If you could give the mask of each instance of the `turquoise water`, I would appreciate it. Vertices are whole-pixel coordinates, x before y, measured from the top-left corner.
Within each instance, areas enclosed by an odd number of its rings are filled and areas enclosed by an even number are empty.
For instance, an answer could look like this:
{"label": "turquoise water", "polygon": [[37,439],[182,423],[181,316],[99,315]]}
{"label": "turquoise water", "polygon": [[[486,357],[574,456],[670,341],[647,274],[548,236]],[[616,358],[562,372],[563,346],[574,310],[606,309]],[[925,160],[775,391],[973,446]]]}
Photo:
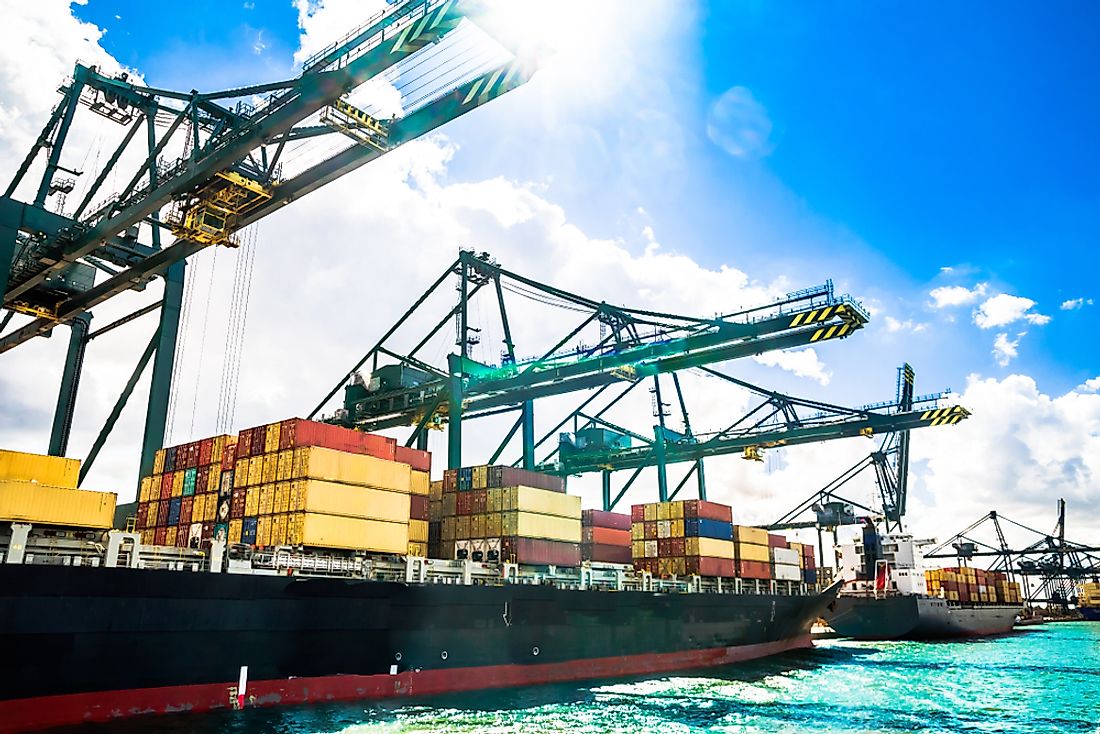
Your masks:
{"label": "turquoise water", "polygon": [[624,731],[669,734],[716,732],[759,734],[898,732],[1002,732],[1100,734],[1100,623],[1048,624],[990,640],[939,643],[826,641],[815,648],[724,669],[652,679],[545,687],[374,704],[344,704],[138,721],[86,729],[118,734],[142,731],[201,734],[394,734],[404,732],[484,732],[494,734],[521,732],[581,734]]}

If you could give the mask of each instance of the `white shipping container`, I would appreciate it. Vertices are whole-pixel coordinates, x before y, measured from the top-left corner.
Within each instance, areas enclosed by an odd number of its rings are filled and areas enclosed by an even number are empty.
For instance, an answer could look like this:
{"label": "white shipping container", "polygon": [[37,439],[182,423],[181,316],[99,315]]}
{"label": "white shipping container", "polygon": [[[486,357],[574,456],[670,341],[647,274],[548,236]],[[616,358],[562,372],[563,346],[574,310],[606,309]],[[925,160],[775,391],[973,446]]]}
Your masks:
{"label": "white shipping container", "polygon": [[772,548],[772,559],[775,564],[779,564],[798,567],[800,564],[800,555],[798,551],[792,549],[780,548]]}
{"label": "white shipping container", "polygon": [[800,568],[796,565],[778,564],[774,566],[774,578],[777,580],[802,582],[802,574]]}
{"label": "white shipping container", "polygon": [[658,545],[656,540],[644,540],[645,548],[645,558],[656,558],[658,555]]}
{"label": "white shipping container", "polygon": [[666,539],[671,537],[671,520],[659,520],[657,523],[657,534],[659,539]]}

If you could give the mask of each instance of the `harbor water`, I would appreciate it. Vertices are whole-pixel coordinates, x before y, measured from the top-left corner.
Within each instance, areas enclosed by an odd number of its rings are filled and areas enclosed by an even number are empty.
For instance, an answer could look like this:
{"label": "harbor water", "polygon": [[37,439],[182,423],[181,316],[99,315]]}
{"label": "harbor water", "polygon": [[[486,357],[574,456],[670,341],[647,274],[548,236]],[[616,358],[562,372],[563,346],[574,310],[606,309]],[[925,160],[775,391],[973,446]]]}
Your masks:
{"label": "harbor water", "polygon": [[644,680],[600,682],[375,703],[351,703],[137,720],[57,731],[120,734],[154,731],[176,734],[386,734],[405,732],[538,733],[650,732],[668,734],[695,732],[733,732],[751,734],[902,732],[1012,732],[1044,734],[1100,734],[1100,623],[1064,623],[1035,626],[993,639],[931,643],[823,641],[816,648],[722,669]]}

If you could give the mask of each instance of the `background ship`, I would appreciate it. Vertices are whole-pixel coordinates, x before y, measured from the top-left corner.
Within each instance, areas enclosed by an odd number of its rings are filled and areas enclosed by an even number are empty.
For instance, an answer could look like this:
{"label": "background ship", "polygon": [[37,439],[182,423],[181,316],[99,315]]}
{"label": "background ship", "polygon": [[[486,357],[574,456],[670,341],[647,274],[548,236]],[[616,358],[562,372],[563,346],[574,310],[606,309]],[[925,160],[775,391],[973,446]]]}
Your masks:
{"label": "background ship", "polygon": [[910,535],[880,535],[869,520],[864,527],[862,541],[839,546],[840,578],[844,584],[836,601],[824,617],[839,635],[865,640],[932,639],[994,635],[1011,631],[1022,608],[1019,586],[1001,574],[968,567],[922,571],[919,548]]}

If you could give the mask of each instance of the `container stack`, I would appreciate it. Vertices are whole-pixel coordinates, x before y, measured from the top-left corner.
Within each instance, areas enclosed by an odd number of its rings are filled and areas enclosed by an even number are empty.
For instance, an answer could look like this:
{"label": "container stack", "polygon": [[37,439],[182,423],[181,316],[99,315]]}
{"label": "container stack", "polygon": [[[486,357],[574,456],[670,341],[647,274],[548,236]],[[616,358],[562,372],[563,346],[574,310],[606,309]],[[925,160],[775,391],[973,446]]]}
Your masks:
{"label": "container stack", "polygon": [[800,566],[802,574],[802,582],[808,584],[815,584],[819,581],[816,566],[816,547],[811,544],[805,544],[794,542],[789,542],[788,547],[797,551],[800,556]]}
{"label": "container stack", "polygon": [[432,480],[429,486],[429,525],[428,556],[432,558],[447,558],[442,552],[442,526],[444,501],[443,500],[443,480]]}
{"label": "container stack", "polygon": [[215,535],[219,504],[231,493],[233,459],[237,438],[226,435],[219,435],[184,444],[160,449],[155,453],[152,474],[141,479],[138,495],[136,525],[145,544],[197,549]]}
{"label": "container stack", "polygon": [[700,500],[688,500],[633,505],[631,517],[632,554],[635,568],[661,577],[691,575],[732,578],[735,574],[733,541],[732,510],[728,506]]}
{"label": "container stack", "polygon": [[479,466],[447,470],[443,476],[440,530],[440,556],[446,558],[470,559],[477,561],[506,561],[534,565],[578,566],[581,562],[581,519],[580,498],[566,495],[562,478],[505,466]]}
{"label": "container stack", "polygon": [[582,515],[582,560],[608,563],[625,564],[632,564],[631,539],[631,516],[623,514],[597,510],[583,510]]}
{"label": "container stack", "polygon": [[116,494],[76,489],[81,463],[77,460],[12,451],[0,450],[0,521],[16,522],[67,528],[107,529],[112,526],[116,500]]}
{"label": "container stack", "polygon": [[1018,583],[1008,581],[1004,573],[966,567],[925,570],[926,589],[929,595],[941,597],[950,601],[971,604],[1021,604],[1020,588]]}
{"label": "container stack", "polygon": [[800,550],[790,548],[787,539],[783,536],[768,533],[768,539],[772,563],[772,576],[775,580],[784,581],[792,581],[801,583],[803,579],[802,568],[802,554]]}
{"label": "container stack", "polygon": [[759,580],[770,580],[772,576],[772,555],[768,532],[761,528],[739,525],[733,526],[735,567],[736,575],[741,578]]}
{"label": "container stack", "polygon": [[229,542],[265,547],[281,545],[400,554],[427,555],[430,453],[396,446],[394,439],[300,419],[290,419],[241,431],[237,437],[219,436],[158,452],[152,476],[142,480],[142,496],[160,491],[143,512],[140,504],[138,520],[145,523],[145,542],[161,545],[195,546],[212,537],[223,537]]}

